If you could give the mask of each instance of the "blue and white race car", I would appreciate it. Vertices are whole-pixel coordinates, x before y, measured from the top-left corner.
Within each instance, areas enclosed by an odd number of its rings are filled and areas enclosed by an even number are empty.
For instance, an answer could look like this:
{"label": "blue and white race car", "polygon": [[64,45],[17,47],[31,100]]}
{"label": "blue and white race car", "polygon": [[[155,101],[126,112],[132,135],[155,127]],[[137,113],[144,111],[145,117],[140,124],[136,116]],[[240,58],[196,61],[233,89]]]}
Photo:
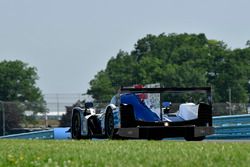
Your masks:
{"label": "blue and white race car", "polygon": [[[204,136],[213,134],[214,130],[212,126],[212,114],[211,87],[204,87],[202,88],[121,88],[118,94],[113,97],[103,112],[97,114],[93,107],[93,103],[86,103],[84,108],[77,107],[72,110],[72,119],[71,132],[73,140],[74,139],[105,138],[115,139],[120,138],[147,139],[151,139],[158,140],[169,137],[183,137],[189,141],[197,141],[202,140],[206,137]],[[197,103],[183,103],[175,107],[177,111],[171,112],[171,102],[167,101],[164,101],[162,93],[169,93],[167,92],[175,93],[192,92],[205,93],[207,100]]]}

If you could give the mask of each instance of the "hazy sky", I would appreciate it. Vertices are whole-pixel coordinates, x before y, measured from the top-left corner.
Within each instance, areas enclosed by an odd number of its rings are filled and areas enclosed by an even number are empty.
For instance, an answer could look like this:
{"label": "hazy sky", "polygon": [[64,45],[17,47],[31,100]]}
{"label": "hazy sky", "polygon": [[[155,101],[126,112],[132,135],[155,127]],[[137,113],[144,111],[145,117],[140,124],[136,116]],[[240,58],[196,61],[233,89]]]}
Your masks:
{"label": "hazy sky", "polygon": [[88,89],[90,81],[98,71],[105,69],[107,61],[113,56],[117,54],[120,49],[130,52],[133,48],[137,40],[143,37],[147,34],[174,33],[205,33],[209,39],[215,39],[224,41],[232,48],[245,47],[246,41],[250,39],[250,0],[244,0],[168,0],[67,0],[0,0],[0,61],[5,59],[10,60],[21,60],[33,66],[37,67],[40,78],[37,84],[45,94],[50,93],[83,93]]}

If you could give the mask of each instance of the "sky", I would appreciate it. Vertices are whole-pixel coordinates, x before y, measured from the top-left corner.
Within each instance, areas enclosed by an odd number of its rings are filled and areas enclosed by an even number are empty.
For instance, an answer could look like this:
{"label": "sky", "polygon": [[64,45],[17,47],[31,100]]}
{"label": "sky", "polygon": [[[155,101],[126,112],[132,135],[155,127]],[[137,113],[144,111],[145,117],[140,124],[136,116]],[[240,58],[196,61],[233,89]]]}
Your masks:
{"label": "sky", "polygon": [[158,35],[162,33],[205,33],[208,39],[214,39],[223,41],[231,48],[244,48],[247,40],[250,40],[250,12],[249,8],[250,4],[250,0],[211,0],[207,1],[195,0],[114,0],[23,0],[0,0],[0,61],[5,60],[21,60],[37,68],[37,72],[40,78],[37,82],[37,86],[42,90],[43,94],[58,93],[85,93],[89,87],[89,81],[94,78],[98,71],[104,70],[108,61],[111,57],[115,57],[119,50],[123,50],[128,52],[132,51],[136,42],[148,34]]}

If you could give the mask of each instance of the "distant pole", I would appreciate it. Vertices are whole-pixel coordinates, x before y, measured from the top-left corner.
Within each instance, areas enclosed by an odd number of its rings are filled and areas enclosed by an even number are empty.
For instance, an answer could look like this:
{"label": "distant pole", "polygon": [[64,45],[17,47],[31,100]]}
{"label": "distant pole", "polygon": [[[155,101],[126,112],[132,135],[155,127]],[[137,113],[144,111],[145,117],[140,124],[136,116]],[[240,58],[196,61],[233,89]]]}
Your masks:
{"label": "distant pole", "polygon": [[48,126],[47,122],[48,118],[47,115],[47,111],[45,111],[45,128],[49,127]]}
{"label": "distant pole", "polygon": [[58,94],[56,94],[57,104],[57,109],[58,121],[59,119],[59,98]]}
{"label": "distant pole", "polygon": [[4,105],[3,101],[0,101],[1,105],[2,115],[2,128],[3,132],[2,133],[4,137],[5,134],[5,116]]}
{"label": "distant pole", "polygon": [[231,92],[231,88],[228,89],[229,93],[229,114],[232,115],[231,100],[232,102],[231,95],[232,97]]}

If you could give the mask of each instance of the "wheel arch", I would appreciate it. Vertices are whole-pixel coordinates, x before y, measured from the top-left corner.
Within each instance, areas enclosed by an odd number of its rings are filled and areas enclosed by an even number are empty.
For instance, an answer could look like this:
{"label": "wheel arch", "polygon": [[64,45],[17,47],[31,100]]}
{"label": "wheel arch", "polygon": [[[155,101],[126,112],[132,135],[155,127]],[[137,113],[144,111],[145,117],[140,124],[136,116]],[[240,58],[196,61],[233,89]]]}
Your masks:
{"label": "wheel arch", "polygon": [[73,115],[77,112],[79,112],[81,114],[83,112],[81,108],[79,107],[75,107],[72,109],[71,120],[71,125],[72,127],[72,123]]}
{"label": "wheel arch", "polygon": [[110,124],[106,121],[108,121],[108,116],[110,112],[112,114],[113,122],[113,129],[114,127],[114,121],[115,123],[114,116],[114,112],[117,108],[118,107],[113,104],[109,104],[106,108],[105,110],[104,119],[104,132],[105,136],[109,138],[113,138],[114,137],[113,134],[111,136],[107,135],[107,127],[108,129],[107,125]]}
{"label": "wheel arch", "polygon": [[113,111],[117,109],[117,106],[113,105],[115,104],[110,104],[106,107],[104,115],[104,123],[106,120],[106,115],[109,110],[111,110],[113,114]]}
{"label": "wheel arch", "polygon": [[104,124],[106,121],[106,117],[108,112],[111,111],[113,114],[113,112],[116,108],[116,106],[112,104],[111,104],[107,106],[105,110],[104,119]]}
{"label": "wheel arch", "polygon": [[74,107],[72,110],[72,111],[71,118],[75,112],[82,112],[82,109],[79,107]]}

